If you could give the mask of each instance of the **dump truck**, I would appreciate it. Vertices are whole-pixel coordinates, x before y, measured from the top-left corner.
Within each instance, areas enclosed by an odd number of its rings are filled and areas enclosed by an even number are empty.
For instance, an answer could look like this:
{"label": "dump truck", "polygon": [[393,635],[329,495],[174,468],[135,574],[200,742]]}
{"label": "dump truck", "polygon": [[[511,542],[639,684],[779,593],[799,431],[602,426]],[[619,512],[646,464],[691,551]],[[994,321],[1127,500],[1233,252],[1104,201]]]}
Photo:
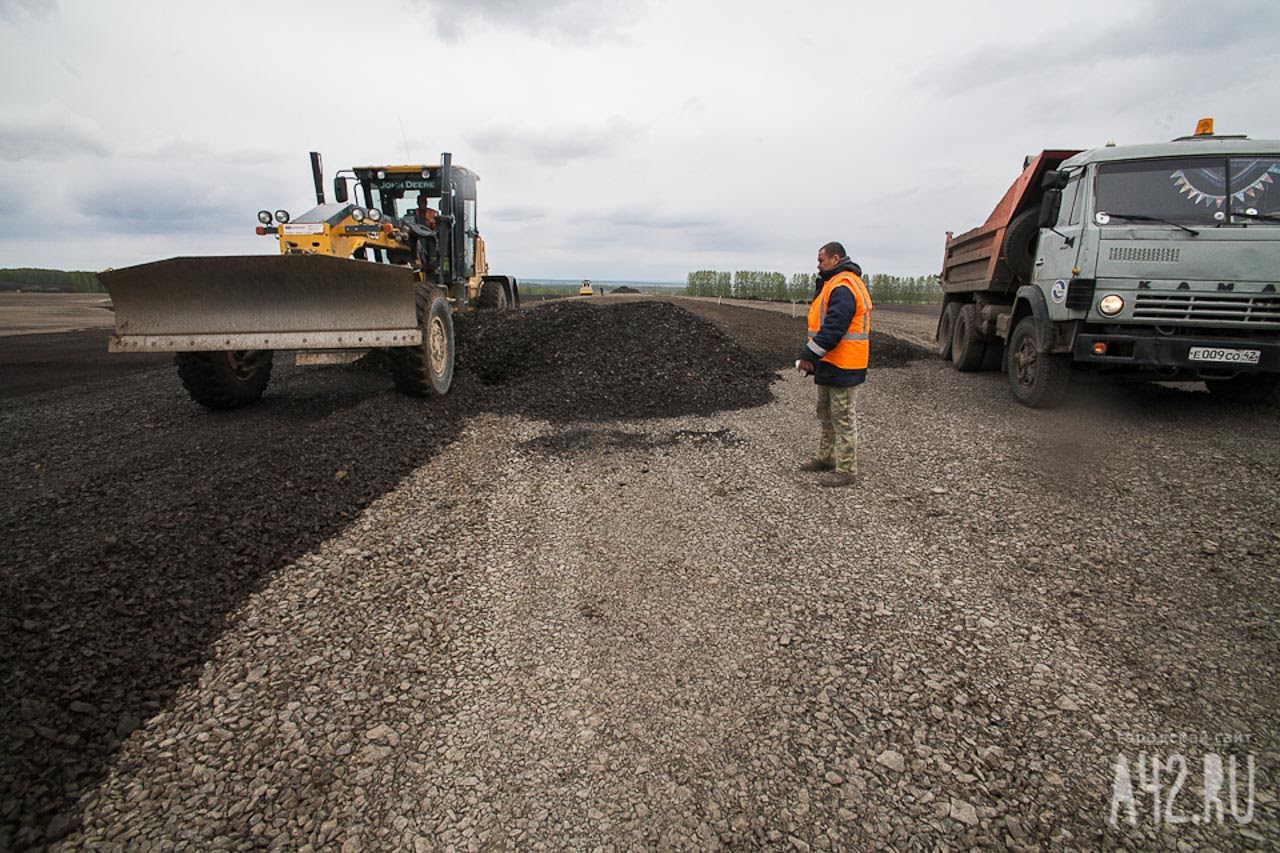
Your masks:
{"label": "dump truck", "polygon": [[334,202],[327,202],[321,156],[310,153],[316,205],[296,218],[284,209],[259,211],[256,233],[277,240],[277,255],[180,257],[100,273],[115,311],[115,331],[108,344],[109,352],[174,352],[179,377],[192,399],[211,409],[235,408],[259,400],[268,384],[275,352],[293,351],[298,364],[333,364],[353,361],[374,350],[383,353],[396,387],[405,394],[422,397],[449,392],[456,358],[453,319],[456,312],[507,309],[520,304],[516,278],[489,274],[484,242],[477,229],[477,175],[443,154],[438,165],[365,166],[338,171],[333,180]]}
{"label": "dump truck", "polygon": [[1214,135],[1212,120],[1201,120],[1194,134],[1167,143],[1121,146],[1111,144],[1090,150],[1046,150],[1025,159],[1022,171],[983,225],[961,234],[947,233],[941,280],[943,299],[935,336],[937,354],[962,371],[1004,369],[1016,400],[1030,407],[1045,407],[1059,401],[1074,371],[1092,370],[1154,380],[1202,381],[1211,394],[1234,403],[1274,405],[1280,380],[1280,141],[1251,140],[1241,135]]}

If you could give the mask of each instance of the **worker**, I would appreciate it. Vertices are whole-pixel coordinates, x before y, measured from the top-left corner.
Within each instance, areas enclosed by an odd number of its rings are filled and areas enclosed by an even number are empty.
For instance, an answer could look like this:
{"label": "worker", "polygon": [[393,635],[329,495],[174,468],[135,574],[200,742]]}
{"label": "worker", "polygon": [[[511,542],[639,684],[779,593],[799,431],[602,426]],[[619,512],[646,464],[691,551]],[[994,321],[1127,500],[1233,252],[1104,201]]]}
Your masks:
{"label": "worker", "polygon": [[420,222],[428,228],[435,230],[437,225],[438,212],[429,205],[429,198],[426,193],[419,193],[417,201],[417,216]]}
{"label": "worker", "polygon": [[819,485],[834,487],[846,486],[854,482],[857,469],[857,436],[855,398],[858,387],[865,381],[869,354],[869,317],[873,306],[858,265],[848,258],[842,244],[830,241],[819,250],[817,256],[818,275],[807,323],[808,339],[795,366],[798,370],[813,377],[818,391],[817,412],[821,427],[820,441],[814,458],[802,464],[800,470],[823,473]]}

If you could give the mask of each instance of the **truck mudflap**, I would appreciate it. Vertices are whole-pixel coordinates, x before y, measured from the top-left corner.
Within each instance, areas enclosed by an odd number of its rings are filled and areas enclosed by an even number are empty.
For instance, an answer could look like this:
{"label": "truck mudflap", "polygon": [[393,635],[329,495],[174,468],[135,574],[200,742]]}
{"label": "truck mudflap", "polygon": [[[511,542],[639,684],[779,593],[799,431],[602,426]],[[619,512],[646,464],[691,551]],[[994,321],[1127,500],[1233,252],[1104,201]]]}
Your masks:
{"label": "truck mudflap", "polygon": [[1179,368],[1216,373],[1232,372],[1245,373],[1280,373],[1280,340],[1255,341],[1238,338],[1220,338],[1197,336],[1172,336],[1125,334],[1106,334],[1081,332],[1076,335],[1073,351],[1074,361],[1103,365],[1126,366],[1137,368]]}
{"label": "truck mudflap", "polygon": [[412,346],[421,343],[414,294],[414,277],[410,268],[318,255],[181,257],[103,272],[100,277],[112,300],[117,328],[108,345],[111,352],[330,349]]}

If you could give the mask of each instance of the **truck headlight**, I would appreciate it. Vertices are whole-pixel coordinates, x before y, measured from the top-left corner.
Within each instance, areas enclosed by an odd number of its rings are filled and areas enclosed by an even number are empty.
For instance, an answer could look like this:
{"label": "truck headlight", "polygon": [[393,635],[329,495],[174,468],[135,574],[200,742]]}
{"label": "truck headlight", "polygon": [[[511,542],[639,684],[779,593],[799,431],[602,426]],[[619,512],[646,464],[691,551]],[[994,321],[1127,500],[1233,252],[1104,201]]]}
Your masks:
{"label": "truck headlight", "polygon": [[290,215],[285,209],[275,210],[274,216],[275,220],[282,224],[290,222]]}
{"label": "truck headlight", "polygon": [[262,210],[257,213],[258,221],[264,225],[271,225],[273,220],[271,212],[267,210]]}
{"label": "truck headlight", "polygon": [[1125,304],[1124,300],[1121,296],[1114,294],[1108,294],[1101,299],[1098,304],[1098,309],[1101,314],[1108,316],[1113,316],[1120,313],[1123,309]]}
{"label": "truck headlight", "polygon": [[367,213],[369,220],[377,223],[382,217],[382,212],[376,208],[370,208]]}
{"label": "truck headlight", "polygon": [[353,220],[358,223],[363,222],[365,218],[365,213],[363,209],[356,207],[351,211],[350,215]]}

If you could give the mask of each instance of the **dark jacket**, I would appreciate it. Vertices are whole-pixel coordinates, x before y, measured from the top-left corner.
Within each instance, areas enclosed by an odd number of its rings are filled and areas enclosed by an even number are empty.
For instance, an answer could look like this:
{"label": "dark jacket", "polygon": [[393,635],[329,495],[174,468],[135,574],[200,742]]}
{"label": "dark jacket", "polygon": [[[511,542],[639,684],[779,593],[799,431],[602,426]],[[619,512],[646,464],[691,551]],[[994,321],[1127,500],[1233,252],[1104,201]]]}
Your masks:
{"label": "dark jacket", "polygon": [[[856,297],[850,287],[833,288],[828,300],[827,310],[818,333],[813,337],[813,343],[824,352],[834,349],[848,330],[857,310]],[[866,369],[850,370],[842,369],[828,362],[820,361],[821,357],[806,344],[799,359],[815,364],[814,384],[841,387],[851,387],[863,383],[866,378]],[[862,271],[859,265],[846,258],[831,269],[816,275],[814,299],[818,296],[824,284],[840,272],[851,272],[861,278]]]}

